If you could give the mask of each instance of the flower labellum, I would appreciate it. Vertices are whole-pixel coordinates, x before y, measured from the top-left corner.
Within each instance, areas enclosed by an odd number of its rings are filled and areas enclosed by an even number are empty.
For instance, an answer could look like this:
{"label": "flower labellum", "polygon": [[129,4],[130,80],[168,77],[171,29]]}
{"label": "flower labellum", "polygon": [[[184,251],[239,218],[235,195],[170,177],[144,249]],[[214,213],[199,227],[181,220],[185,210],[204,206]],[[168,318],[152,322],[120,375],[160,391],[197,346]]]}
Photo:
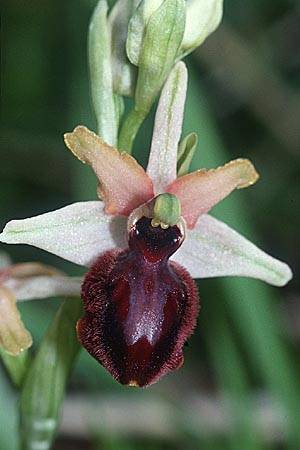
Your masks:
{"label": "flower labellum", "polygon": [[[123,251],[118,249],[106,252],[98,258],[85,277],[82,289],[85,315],[78,323],[77,332],[82,345],[122,384],[137,386],[145,386],[153,383],[164,374],[181,366],[184,360],[182,348],[186,340],[191,334],[195,326],[198,313],[198,297],[195,283],[186,270],[177,263],[168,261],[170,257],[180,247],[184,239],[184,228],[178,213],[178,200],[167,194],[161,194],[154,201],[153,218],[142,216],[131,227],[129,233],[128,249]],[[177,225],[168,224],[167,215],[169,209],[172,224],[177,214]],[[161,213],[165,222],[159,221]]]}

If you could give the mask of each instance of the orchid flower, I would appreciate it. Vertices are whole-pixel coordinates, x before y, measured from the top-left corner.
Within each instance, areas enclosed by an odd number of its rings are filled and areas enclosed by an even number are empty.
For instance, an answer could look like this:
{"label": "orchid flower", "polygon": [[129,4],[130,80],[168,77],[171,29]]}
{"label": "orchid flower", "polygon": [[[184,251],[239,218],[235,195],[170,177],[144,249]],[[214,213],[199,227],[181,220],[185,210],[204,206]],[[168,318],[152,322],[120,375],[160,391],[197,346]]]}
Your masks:
{"label": "orchid flower", "polygon": [[28,348],[32,345],[32,337],[22,321],[16,305],[16,301],[21,301],[46,298],[58,296],[78,296],[80,289],[80,285],[82,280],[78,277],[68,277],[61,272],[54,268],[43,264],[34,262],[22,263],[12,265],[6,256],[2,252],[0,255],[0,348],[2,348],[8,353],[15,356]]}
{"label": "orchid flower", "polygon": [[85,314],[78,322],[77,330],[79,339],[88,352],[95,358],[122,384],[144,386],[154,383],[163,375],[183,364],[183,345],[195,328],[199,307],[197,288],[193,279],[222,276],[241,276],[258,278],[276,286],[285,285],[291,277],[291,271],[287,265],[268,255],[223,223],[207,214],[216,204],[236,189],[248,187],[257,181],[258,174],[248,159],[236,159],[216,169],[203,169],[177,177],[177,156],[182,125],[187,83],[187,72],[184,63],[178,62],[165,83],[158,105],[147,171],[143,169],[133,157],[126,153],[121,153],[83,126],[76,127],[73,132],[65,134],[65,144],[79,160],[91,166],[99,181],[99,201],[89,201],[71,204],[55,211],[22,220],[14,220],[8,223],[0,236],[1,242],[15,244],[30,244],[89,268],[81,288]]}

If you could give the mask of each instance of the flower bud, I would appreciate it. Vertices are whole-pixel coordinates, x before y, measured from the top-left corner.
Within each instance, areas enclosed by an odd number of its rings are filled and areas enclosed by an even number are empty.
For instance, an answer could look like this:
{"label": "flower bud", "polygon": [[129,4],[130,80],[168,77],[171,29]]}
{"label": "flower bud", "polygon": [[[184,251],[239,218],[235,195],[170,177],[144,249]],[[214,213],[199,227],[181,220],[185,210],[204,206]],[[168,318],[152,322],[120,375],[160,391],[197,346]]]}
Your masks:
{"label": "flower bud", "polygon": [[160,7],[164,0],[142,0],[136,9],[129,23],[127,40],[126,47],[128,57],[132,64],[139,66],[139,58],[142,45],[143,38],[146,26],[152,14]]}
{"label": "flower bud", "polygon": [[147,112],[149,111],[166,78],[174,64],[182,41],[185,25],[185,2],[182,0],[165,0],[159,8],[151,15],[144,32],[141,48],[138,58],[138,63],[139,69],[136,89],[135,94],[135,110]]}
{"label": "flower bud", "polygon": [[129,60],[126,53],[126,44],[128,24],[131,17],[138,3],[138,0],[118,0],[111,11],[108,18],[111,30],[111,53],[112,65],[113,87],[114,92],[120,95],[127,96],[133,96],[134,94],[136,78],[136,68]]}
{"label": "flower bud", "polygon": [[179,54],[180,59],[191,52],[203,43],[206,38],[217,28],[222,18],[223,10],[223,0],[186,0],[186,25],[184,35]]}

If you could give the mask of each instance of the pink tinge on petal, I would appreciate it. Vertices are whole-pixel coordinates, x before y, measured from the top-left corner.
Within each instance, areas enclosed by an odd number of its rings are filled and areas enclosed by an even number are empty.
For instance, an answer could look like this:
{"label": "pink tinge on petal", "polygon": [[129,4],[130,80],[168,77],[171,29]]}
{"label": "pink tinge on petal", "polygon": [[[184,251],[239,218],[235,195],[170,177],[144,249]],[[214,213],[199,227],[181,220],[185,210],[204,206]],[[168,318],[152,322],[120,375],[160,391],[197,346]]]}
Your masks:
{"label": "pink tinge on petal", "polygon": [[126,153],[122,153],[107,144],[98,136],[83,126],[77,126],[72,133],[66,133],[64,137],[67,146],[79,160],[92,166],[92,167],[100,182],[99,194],[103,199],[105,203],[105,212],[114,215],[129,215],[133,209],[146,202],[154,196],[152,182],[150,178],[134,158]]}
{"label": "pink tinge on petal", "polygon": [[188,228],[193,228],[200,215],[208,212],[211,208],[237,188],[245,188],[255,183],[258,179],[258,175],[254,167],[250,161],[246,159],[236,159],[216,169],[207,170],[203,169],[183,176],[179,178],[169,185],[167,191],[177,196],[181,202],[182,214],[187,223]]}

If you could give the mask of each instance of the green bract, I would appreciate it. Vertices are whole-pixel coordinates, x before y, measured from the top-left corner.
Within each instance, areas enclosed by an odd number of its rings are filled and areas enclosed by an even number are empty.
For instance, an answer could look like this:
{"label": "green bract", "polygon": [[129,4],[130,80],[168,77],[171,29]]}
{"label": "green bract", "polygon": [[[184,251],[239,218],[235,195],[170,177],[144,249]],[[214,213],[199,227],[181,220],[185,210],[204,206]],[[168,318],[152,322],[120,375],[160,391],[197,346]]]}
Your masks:
{"label": "green bract", "polygon": [[192,132],[183,138],[180,143],[178,149],[178,155],[177,172],[178,176],[182,176],[188,173],[190,168],[191,163],[197,146],[198,141],[198,137],[196,133]]}

